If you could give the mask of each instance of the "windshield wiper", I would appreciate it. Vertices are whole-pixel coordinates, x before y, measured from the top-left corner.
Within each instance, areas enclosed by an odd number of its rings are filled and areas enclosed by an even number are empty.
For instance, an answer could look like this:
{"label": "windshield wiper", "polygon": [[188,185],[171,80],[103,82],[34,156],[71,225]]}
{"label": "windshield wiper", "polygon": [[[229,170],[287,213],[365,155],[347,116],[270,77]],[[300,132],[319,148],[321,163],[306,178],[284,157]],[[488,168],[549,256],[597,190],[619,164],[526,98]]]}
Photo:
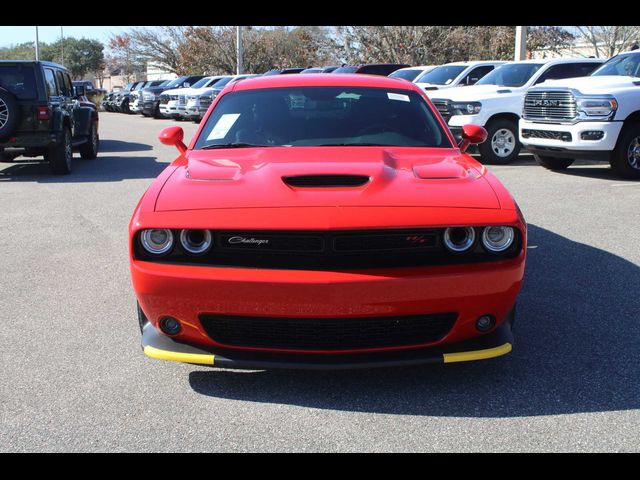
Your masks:
{"label": "windshield wiper", "polygon": [[330,143],[314,145],[315,146],[321,147],[328,146],[395,146],[397,145],[385,144],[376,143],[360,142],[353,142],[351,143]]}
{"label": "windshield wiper", "polygon": [[242,148],[263,147],[270,147],[274,145],[267,145],[255,144],[239,142],[230,142],[232,143],[204,145],[201,149],[210,149],[233,148]]}

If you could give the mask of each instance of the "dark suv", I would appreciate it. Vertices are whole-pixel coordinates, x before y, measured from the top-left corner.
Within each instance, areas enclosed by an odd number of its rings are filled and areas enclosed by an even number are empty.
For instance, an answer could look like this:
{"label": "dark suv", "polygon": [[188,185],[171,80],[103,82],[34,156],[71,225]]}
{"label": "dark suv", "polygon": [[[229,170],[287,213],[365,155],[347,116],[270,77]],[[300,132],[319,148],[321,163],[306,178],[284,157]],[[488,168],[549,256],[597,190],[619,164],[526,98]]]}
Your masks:
{"label": "dark suv", "polygon": [[70,76],[65,67],[54,63],[39,61],[0,61],[0,161],[11,161],[20,155],[31,157],[43,156],[50,164],[52,171],[57,174],[68,174],[71,170],[73,148],[77,147],[83,159],[93,159],[97,157],[99,144],[97,110],[78,100],[86,94],[83,86],[73,88]]}
{"label": "dark suv", "polygon": [[367,74],[387,76],[400,68],[405,68],[411,66],[406,64],[362,64],[358,65],[344,65],[341,67],[336,69],[331,73],[346,73]]}

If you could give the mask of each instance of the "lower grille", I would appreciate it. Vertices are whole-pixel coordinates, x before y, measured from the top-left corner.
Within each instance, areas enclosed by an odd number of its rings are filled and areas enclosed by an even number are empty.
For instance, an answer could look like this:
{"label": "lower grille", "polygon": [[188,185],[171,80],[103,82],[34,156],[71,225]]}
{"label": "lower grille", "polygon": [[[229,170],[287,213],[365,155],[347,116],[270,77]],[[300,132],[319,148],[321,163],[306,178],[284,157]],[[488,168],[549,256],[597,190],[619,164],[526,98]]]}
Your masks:
{"label": "lower grille", "polygon": [[208,336],[215,341],[225,346],[236,347],[293,350],[324,351],[357,350],[397,347],[405,347],[432,343],[444,338],[452,328],[457,318],[457,312],[419,315],[360,318],[291,318],[200,315],[200,321]]}
{"label": "lower grille", "polygon": [[522,138],[535,138],[546,139],[559,140],[564,142],[568,142],[572,141],[572,136],[570,132],[563,132],[542,130],[524,129],[522,131]]}

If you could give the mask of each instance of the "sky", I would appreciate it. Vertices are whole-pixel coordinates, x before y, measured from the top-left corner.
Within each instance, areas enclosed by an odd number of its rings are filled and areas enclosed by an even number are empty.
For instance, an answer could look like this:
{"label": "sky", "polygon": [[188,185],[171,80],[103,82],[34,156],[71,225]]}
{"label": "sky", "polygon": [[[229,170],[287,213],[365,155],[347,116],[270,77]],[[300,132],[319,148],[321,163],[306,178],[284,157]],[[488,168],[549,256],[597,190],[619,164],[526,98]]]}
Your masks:
{"label": "sky", "polygon": [[[95,39],[100,41],[106,43],[112,34],[121,33],[133,28],[129,26],[63,26],[64,37],[70,37]],[[35,26],[0,26],[0,47],[4,47],[30,41],[35,41]],[[39,42],[51,43],[59,39],[61,35],[60,26],[38,26]]]}

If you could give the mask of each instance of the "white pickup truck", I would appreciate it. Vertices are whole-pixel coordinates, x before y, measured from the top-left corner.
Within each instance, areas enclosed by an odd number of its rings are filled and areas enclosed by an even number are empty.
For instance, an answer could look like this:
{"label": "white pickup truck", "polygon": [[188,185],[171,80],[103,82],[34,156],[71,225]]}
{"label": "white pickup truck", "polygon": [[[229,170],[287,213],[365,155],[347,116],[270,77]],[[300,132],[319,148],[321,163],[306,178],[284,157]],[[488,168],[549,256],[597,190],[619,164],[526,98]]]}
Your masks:
{"label": "white pickup truck", "polygon": [[640,50],[620,54],[612,58],[588,77],[570,80],[549,82],[530,90],[525,97],[520,125],[520,140],[525,147],[534,154],[538,163],[546,168],[553,170],[567,169],[576,159],[584,159],[608,161],[615,172],[623,178],[640,179]]}
{"label": "white pickup truck", "polygon": [[549,79],[580,77],[588,75],[605,61],[598,59],[583,58],[579,59],[545,59],[506,63],[492,71],[472,86],[452,88],[444,91],[426,91],[454,134],[458,136],[464,125],[473,124],[483,126],[488,132],[487,141],[479,145],[478,149],[483,163],[498,164],[508,164],[517,157],[521,148],[518,138],[518,122],[521,114],[524,97],[528,89]]}

